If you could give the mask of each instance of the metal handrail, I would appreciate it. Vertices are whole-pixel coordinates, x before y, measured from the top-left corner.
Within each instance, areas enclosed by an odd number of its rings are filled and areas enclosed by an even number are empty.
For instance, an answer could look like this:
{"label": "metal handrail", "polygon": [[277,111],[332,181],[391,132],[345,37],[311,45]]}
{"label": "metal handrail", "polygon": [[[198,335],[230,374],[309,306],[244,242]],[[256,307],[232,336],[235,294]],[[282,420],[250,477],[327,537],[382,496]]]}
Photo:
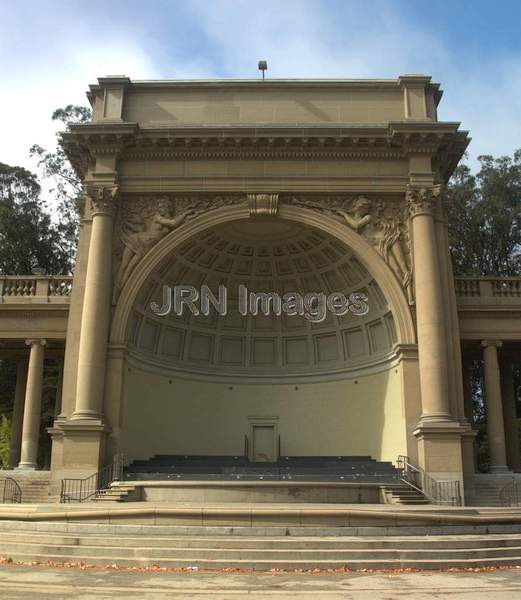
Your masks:
{"label": "metal handrail", "polygon": [[499,495],[502,506],[518,507],[521,506],[521,481],[515,479],[511,479],[513,480],[507,484],[500,490]]}
{"label": "metal handrail", "polygon": [[2,500],[2,503],[22,503],[22,491],[17,481],[11,477],[5,476],[0,476],[0,485],[4,484],[1,496]]}
{"label": "metal handrail", "polygon": [[121,453],[114,456],[113,462],[97,472],[86,478],[66,478],[61,481],[60,503],[72,503],[76,502],[80,503],[97,496],[104,490],[109,488],[112,482],[121,480],[123,475],[124,456]]}
{"label": "metal handrail", "polygon": [[407,456],[399,455],[397,461],[400,474],[402,480],[411,487],[420,492],[433,504],[442,505],[460,506],[462,503],[461,499],[460,482],[457,480],[437,480],[428,475],[423,469],[412,464]]}

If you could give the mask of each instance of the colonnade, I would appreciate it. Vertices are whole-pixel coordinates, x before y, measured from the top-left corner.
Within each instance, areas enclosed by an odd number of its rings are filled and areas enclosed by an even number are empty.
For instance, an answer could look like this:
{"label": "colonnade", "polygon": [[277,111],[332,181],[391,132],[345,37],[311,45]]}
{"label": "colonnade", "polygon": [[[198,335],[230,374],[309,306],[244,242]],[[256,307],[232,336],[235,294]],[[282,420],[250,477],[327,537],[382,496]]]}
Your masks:
{"label": "colonnade", "polygon": [[506,348],[501,340],[482,340],[480,344],[481,356],[476,352],[477,348],[472,349],[467,347],[463,351],[463,368],[465,408],[465,416],[470,423],[474,423],[474,410],[472,396],[472,365],[474,361],[481,358],[483,362],[483,398],[486,417],[486,423],[489,453],[489,472],[498,474],[521,471],[521,457],[513,374],[513,368],[515,364],[515,356]]}
{"label": "colonnade", "polygon": [[[45,350],[47,343],[46,339],[29,339],[25,342],[29,349],[29,355],[17,359],[16,382],[11,429],[11,435],[9,455],[9,467],[30,470],[37,468],[42,405]],[[61,383],[62,371],[61,360],[59,360],[58,379],[55,413],[59,408],[61,393]]]}

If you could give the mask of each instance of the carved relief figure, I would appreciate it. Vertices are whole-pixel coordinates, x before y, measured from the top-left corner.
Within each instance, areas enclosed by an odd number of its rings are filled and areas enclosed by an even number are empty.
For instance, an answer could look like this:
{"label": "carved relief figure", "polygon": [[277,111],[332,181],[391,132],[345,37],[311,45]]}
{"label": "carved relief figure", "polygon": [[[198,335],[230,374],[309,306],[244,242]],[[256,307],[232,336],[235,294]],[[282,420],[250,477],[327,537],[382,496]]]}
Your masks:
{"label": "carved relief figure", "polygon": [[393,202],[371,199],[361,195],[354,199],[335,197],[313,198],[294,197],[289,200],[290,204],[318,211],[343,221],[349,227],[364,237],[378,252],[395,274],[406,293],[409,302],[413,302],[412,281],[412,273],[409,246],[406,209],[404,205]]}
{"label": "carved relief figure", "polygon": [[357,232],[364,228],[369,222],[370,224],[372,218],[371,214],[371,201],[367,198],[363,196],[359,196],[355,201],[350,210],[350,213],[343,210],[337,210],[336,213],[341,216],[348,225]]}
{"label": "carved relief figure", "polygon": [[164,198],[157,201],[156,212],[147,221],[135,213],[130,213],[121,234],[121,240],[123,244],[123,252],[114,287],[114,298],[118,297],[124,283],[137,264],[146,253],[162,238],[170,231],[181,225],[188,218],[195,215],[195,210],[190,208],[172,218],[170,214],[170,201]]}
{"label": "carved relief figure", "polygon": [[380,229],[377,235],[377,249],[386,262],[397,276],[406,292],[409,303],[412,303],[412,272],[404,245],[404,233],[402,230],[400,221],[394,216],[390,216],[379,222]]}
{"label": "carved relief figure", "polygon": [[[168,233],[201,214],[220,208],[247,202],[246,195],[241,196],[211,197],[181,197],[139,198],[124,204],[123,211],[118,222],[119,233],[118,240],[119,245],[114,252],[115,259],[114,268],[116,275],[113,293],[113,303],[115,303],[126,281],[141,259]],[[172,217],[173,207],[175,207],[175,213]]]}

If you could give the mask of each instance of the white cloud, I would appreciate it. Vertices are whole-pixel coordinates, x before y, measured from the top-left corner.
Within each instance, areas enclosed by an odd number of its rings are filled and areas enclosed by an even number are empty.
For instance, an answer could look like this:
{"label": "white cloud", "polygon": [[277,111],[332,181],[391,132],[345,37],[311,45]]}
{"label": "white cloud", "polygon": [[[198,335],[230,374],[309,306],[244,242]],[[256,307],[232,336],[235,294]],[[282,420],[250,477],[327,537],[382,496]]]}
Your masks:
{"label": "white cloud", "polygon": [[154,64],[140,48],[126,42],[113,41],[108,44],[92,45],[63,50],[65,57],[58,68],[51,61],[37,65],[29,72],[24,69],[19,69],[17,77],[0,79],[0,95],[2,99],[2,110],[0,114],[0,161],[14,165],[20,165],[34,170],[35,162],[29,158],[29,148],[34,142],[49,148],[55,147],[57,124],[51,121],[51,115],[55,109],[70,103],[88,105],[85,93],[90,83],[96,82],[96,77],[108,74],[126,74],[136,78],[152,78],[160,76]]}
{"label": "white cloud", "polygon": [[470,163],[475,167],[478,154],[510,154],[521,145],[521,115],[519,99],[521,95],[521,56],[497,56],[486,59],[469,51],[463,54],[449,45],[450,40],[439,31],[422,29],[390,4],[344,3],[339,13],[337,3],[290,0],[283,2],[269,0],[254,6],[251,2],[220,0],[210,3],[199,0],[190,4],[194,15],[217,54],[213,65],[220,65],[222,70],[235,76],[257,77],[256,60],[267,57],[269,65],[268,75],[275,77],[301,77],[392,78],[405,73],[426,73],[441,83],[445,93],[440,105],[440,119],[460,121],[463,129],[469,129],[473,140],[469,149]]}
{"label": "white cloud", "polygon": [[[49,120],[53,110],[68,103],[86,104],[85,89],[102,74],[125,74],[135,79],[146,78],[258,77],[257,59],[268,59],[270,77],[323,77],[370,78],[393,77],[403,73],[427,73],[446,90],[440,106],[440,118],[461,121],[463,128],[470,130],[473,140],[470,150],[472,158],[482,153],[502,154],[511,152],[520,144],[521,113],[518,109],[521,92],[520,56],[484,57],[461,52],[452,45],[445,32],[422,28],[395,3],[379,2],[373,3],[294,0],[264,0],[261,4],[248,0],[194,0],[186,2],[152,3],[149,16],[143,9],[143,20],[132,24],[103,2],[107,18],[102,23],[73,10],[54,18],[58,24],[55,31],[49,29],[50,17],[42,24],[33,19],[32,28],[16,34],[12,40],[0,39],[0,58],[7,74],[0,80],[2,107],[0,114],[0,161],[35,168],[28,156],[28,149],[34,142],[48,147],[54,144],[55,125]],[[100,4],[93,0],[92,11],[101,10]],[[21,13],[15,17],[21,22],[26,17]],[[32,35],[37,36],[32,47],[29,42]]]}

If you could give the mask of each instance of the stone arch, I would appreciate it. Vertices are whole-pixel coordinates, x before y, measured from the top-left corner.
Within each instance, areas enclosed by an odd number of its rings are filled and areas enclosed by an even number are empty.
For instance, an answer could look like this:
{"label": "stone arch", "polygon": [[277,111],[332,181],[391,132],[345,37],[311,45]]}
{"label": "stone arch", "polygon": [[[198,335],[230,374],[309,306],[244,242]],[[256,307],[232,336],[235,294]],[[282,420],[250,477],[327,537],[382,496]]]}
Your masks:
{"label": "stone arch", "polygon": [[[306,208],[281,205],[276,216],[281,219],[313,227],[326,233],[349,247],[360,261],[375,278],[388,302],[395,321],[397,344],[416,344],[416,339],[412,315],[404,291],[391,270],[374,248],[361,236],[345,225],[324,214],[320,214]],[[110,343],[115,346],[125,344],[127,327],[134,303],[149,274],[180,245],[202,232],[218,225],[250,218],[249,207],[245,203],[240,205],[222,207],[197,217],[171,232],[155,245],[136,267],[125,283],[114,311],[110,337]]]}

